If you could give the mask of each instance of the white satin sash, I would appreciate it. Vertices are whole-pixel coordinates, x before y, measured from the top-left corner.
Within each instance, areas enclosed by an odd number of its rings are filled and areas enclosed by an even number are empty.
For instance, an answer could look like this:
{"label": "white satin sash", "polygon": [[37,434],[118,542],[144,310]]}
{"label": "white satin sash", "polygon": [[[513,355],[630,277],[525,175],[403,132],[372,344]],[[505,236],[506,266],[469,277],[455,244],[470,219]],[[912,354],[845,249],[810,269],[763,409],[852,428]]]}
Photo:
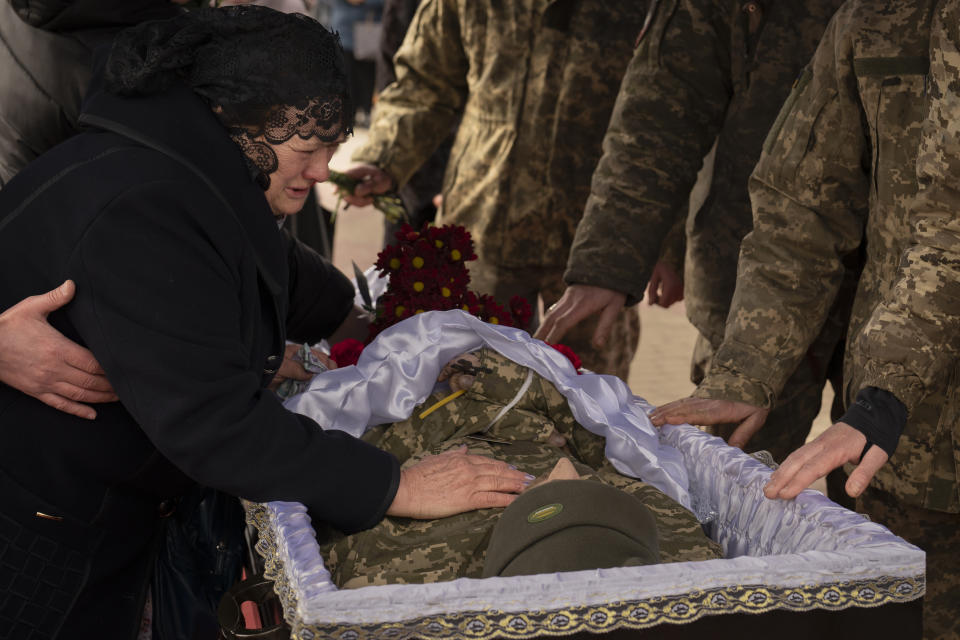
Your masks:
{"label": "white satin sash", "polygon": [[365,348],[357,365],[318,374],[304,392],[284,402],[288,409],[312,418],[326,429],[339,429],[359,437],[369,426],[404,420],[433,390],[441,368],[458,355],[486,346],[550,380],[567,399],[574,417],[585,428],[606,438],[606,456],[620,473],[647,481],[687,508],[693,510],[688,490],[688,475],[680,453],[675,447],[661,441],[659,432],[648,419],[647,413],[652,407],[643,399],[633,395],[625,383],[615,376],[592,374],[579,375],[565,356],[522,330],[488,324],[460,310],[421,313],[397,324],[382,333]]}

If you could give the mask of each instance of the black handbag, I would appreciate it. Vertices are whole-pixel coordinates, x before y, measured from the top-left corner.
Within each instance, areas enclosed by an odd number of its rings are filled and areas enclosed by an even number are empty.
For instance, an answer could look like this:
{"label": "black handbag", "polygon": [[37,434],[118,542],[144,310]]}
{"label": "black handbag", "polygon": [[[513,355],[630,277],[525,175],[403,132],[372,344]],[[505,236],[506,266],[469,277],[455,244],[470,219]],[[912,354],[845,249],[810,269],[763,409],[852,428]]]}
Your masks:
{"label": "black handbag", "polygon": [[217,607],[222,597],[240,578],[244,545],[244,511],[236,498],[209,488],[198,488],[185,497],[172,517],[167,520],[152,582],[153,622],[154,640],[215,640],[218,636]]}

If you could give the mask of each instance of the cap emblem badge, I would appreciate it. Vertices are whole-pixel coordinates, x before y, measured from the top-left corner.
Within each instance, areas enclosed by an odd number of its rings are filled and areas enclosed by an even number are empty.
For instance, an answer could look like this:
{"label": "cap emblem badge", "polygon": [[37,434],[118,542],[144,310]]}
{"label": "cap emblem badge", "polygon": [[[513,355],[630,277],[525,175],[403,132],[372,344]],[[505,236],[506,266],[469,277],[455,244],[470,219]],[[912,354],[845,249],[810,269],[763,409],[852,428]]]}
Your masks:
{"label": "cap emblem badge", "polygon": [[563,509],[563,505],[559,503],[553,503],[540,507],[529,514],[527,518],[528,523],[535,524],[551,518],[559,514]]}

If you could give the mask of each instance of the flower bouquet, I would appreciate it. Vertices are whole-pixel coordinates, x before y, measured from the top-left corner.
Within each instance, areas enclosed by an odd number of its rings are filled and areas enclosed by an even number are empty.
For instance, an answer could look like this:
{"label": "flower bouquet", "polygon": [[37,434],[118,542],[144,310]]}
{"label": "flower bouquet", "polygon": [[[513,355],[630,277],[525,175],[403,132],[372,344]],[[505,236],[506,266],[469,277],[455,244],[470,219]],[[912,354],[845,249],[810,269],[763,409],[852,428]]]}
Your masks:
{"label": "flower bouquet", "polygon": [[[521,296],[513,296],[505,306],[489,295],[480,295],[468,289],[470,278],[466,262],[476,259],[472,239],[465,227],[452,225],[438,227],[427,224],[419,232],[407,223],[395,235],[396,241],[379,253],[375,264],[381,277],[390,278],[386,290],[374,303],[366,289],[366,280],[359,273],[357,280],[368,309],[374,316],[366,343],[387,328],[406,318],[426,311],[460,309],[492,324],[526,329],[533,315],[530,303]],[[331,356],[339,366],[355,364],[364,345],[356,340],[346,340],[332,346]],[[579,359],[569,348],[562,345],[552,345],[563,353],[579,368]]]}

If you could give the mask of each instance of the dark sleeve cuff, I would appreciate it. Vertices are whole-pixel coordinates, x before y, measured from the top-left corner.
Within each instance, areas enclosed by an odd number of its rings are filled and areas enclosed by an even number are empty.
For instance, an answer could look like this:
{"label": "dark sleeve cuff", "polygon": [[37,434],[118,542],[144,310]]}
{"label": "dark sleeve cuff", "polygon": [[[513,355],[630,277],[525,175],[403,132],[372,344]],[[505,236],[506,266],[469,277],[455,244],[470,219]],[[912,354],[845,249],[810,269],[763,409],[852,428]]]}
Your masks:
{"label": "dark sleeve cuff", "polygon": [[[327,478],[312,486],[303,487],[304,496],[302,500],[307,507],[312,520],[326,522],[347,534],[371,528],[383,519],[397,492],[400,480],[400,464],[396,457],[344,432],[337,430],[325,430],[316,436],[322,440],[322,446],[315,458],[317,469],[323,469],[322,478]],[[301,416],[297,416],[304,422],[310,419]],[[316,430],[316,425],[309,421]]]}
{"label": "dark sleeve cuff", "polygon": [[397,459],[393,457],[391,468],[391,479],[383,500],[371,519],[360,528],[362,530],[371,528],[380,522],[385,516],[397,493],[401,477],[401,468]]}
{"label": "dark sleeve cuff", "polygon": [[855,401],[840,420],[866,435],[867,441],[863,454],[874,444],[885,451],[889,457],[893,455],[907,420],[907,410],[905,405],[890,392],[876,387],[866,387],[858,393]]}

